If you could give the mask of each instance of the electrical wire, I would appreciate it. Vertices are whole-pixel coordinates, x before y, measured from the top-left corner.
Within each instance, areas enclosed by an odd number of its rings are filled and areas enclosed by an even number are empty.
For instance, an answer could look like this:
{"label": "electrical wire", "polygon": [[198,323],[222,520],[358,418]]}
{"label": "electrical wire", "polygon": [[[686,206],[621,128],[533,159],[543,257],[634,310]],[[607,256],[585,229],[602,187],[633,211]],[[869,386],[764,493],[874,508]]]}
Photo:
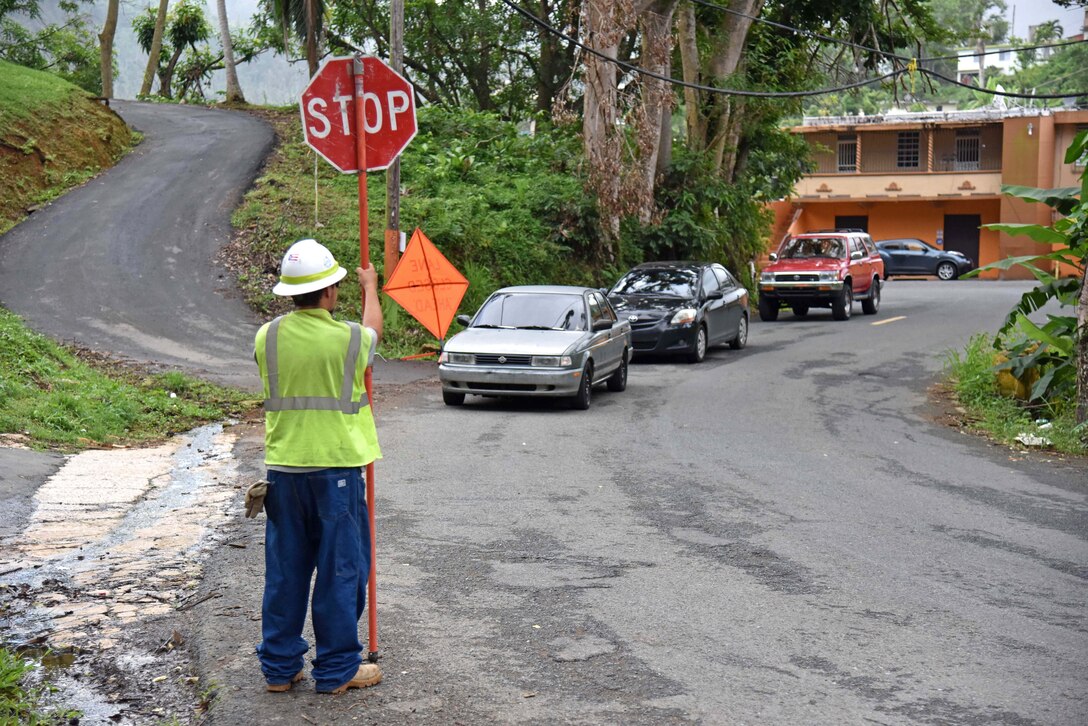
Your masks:
{"label": "electrical wire", "polygon": [[908,62],[909,58],[845,40],[798,28],[757,16],[750,15],[734,9],[705,0],[692,0],[693,3],[724,12],[739,17],[804,36],[823,41],[873,53],[886,57]]}
{"label": "electrical wire", "polygon": [[[884,57],[906,62],[913,60],[917,63],[960,59],[960,55],[911,58],[872,47],[806,30],[760,17],[747,14],[707,0],[692,0],[693,3],[725,12],[732,15],[826,42],[840,45],[876,54]],[[1088,40],[1068,40],[1055,43],[996,49],[979,53],[970,53],[970,58],[1009,52],[1017,52],[1062,47],[1086,43]]]}
{"label": "electrical wire", "polygon": [[1003,97],[1026,99],[1053,100],[1083,97],[1088,96],[1088,91],[1057,94],[1032,94],[996,90],[984,88],[966,83],[950,78],[930,69],[921,68],[917,71],[951,84],[963,87],[975,91]]}
{"label": "electrical wire", "polygon": [[[850,90],[896,78],[907,73],[918,72],[976,91],[996,96],[1026,99],[1061,99],[1088,96],[1088,92],[1076,92],[1060,94],[1025,94],[984,88],[956,81],[929,69],[918,67],[913,61],[908,68],[895,69],[881,76],[836,87],[803,91],[787,91],[775,92],[728,89],[691,83],[669,77],[609,56],[582,43],[508,0],[500,0],[503,4],[546,31],[593,55],[630,72],[662,81],[671,85],[724,95],[750,97],[783,98],[810,97]],[[705,0],[693,0],[705,4]]]}
{"label": "electrical wire", "polygon": [[756,91],[736,89],[728,89],[687,82],[664,75],[609,56],[579,41],[518,6],[509,0],[500,0],[503,4],[549,33],[566,41],[588,53],[604,60],[632,73],[662,81],[675,86],[724,95],[763,98],[795,98],[816,96],[850,90],[893,79],[907,72],[907,69],[896,69],[882,75],[835,87],[802,91]]}

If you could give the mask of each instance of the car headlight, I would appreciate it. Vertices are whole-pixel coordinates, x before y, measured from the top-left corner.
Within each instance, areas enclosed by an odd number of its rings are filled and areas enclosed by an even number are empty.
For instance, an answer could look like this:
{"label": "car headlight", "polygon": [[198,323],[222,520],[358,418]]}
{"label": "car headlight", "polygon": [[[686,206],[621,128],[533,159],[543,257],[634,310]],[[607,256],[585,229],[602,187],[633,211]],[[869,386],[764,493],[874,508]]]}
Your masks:
{"label": "car headlight", "polygon": [[673,317],[670,322],[671,325],[685,325],[693,323],[696,319],[697,311],[691,308],[686,308],[678,311]]}
{"label": "car headlight", "polygon": [[837,280],[838,276],[838,272],[820,272],[819,275],[818,280],[822,282],[829,282]]}
{"label": "car headlight", "polygon": [[774,272],[762,272],[760,278],[760,282],[774,282]]}
{"label": "car headlight", "polygon": [[550,367],[572,367],[572,360],[571,356],[563,355],[565,356],[532,356],[531,361],[531,366]]}
{"label": "car headlight", "polygon": [[439,362],[444,363],[472,365],[476,364],[476,359],[475,354],[468,353],[444,352],[440,356]]}

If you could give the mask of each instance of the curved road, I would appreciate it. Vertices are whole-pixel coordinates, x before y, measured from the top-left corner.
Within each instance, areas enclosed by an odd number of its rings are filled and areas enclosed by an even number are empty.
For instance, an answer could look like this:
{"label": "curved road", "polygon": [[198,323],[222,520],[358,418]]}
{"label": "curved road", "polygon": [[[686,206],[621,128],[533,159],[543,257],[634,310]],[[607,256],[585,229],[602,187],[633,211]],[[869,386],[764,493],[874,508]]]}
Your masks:
{"label": "curved road", "polygon": [[215,254],[231,238],[230,215],[255,177],[273,143],[273,132],[265,122],[246,114],[186,106],[115,102],[114,107],[128,124],[144,134],[144,141],[115,167],[49,205],[0,238],[0,303],[23,317],[31,327],[52,337],[139,360],[184,369],[216,381],[254,390],[260,385],[252,358],[252,341],[259,321],[236,294],[228,272],[214,262]]}

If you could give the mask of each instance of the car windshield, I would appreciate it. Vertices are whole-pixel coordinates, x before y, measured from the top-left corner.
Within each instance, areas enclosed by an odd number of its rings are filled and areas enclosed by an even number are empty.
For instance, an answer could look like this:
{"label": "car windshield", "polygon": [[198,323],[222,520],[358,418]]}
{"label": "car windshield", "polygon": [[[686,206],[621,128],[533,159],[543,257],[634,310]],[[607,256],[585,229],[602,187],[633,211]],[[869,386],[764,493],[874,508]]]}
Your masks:
{"label": "car windshield", "polygon": [[510,292],[496,294],[487,300],[478,313],[472,327],[488,327],[560,330],[586,330],[585,304],[580,294],[559,294]]}
{"label": "car windshield", "polygon": [[618,281],[610,293],[628,295],[633,294],[656,295],[685,298],[694,298],[698,285],[698,277],[696,271],[689,269],[638,269],[630,272]]}
{"label": "car windshield", "polygon": [[841,238],[817,238],[805,237],[791,239],[784,248],[780,257],[785,259],[826,258],[841,259],[845,257],[845,247]]}

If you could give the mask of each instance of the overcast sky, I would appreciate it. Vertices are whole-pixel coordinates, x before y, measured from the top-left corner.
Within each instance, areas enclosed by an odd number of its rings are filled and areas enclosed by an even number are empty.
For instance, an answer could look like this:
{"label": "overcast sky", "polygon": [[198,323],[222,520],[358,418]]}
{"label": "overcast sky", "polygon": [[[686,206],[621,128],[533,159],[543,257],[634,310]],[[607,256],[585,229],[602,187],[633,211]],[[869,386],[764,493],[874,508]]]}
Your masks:
{"label": "overcast sky", "polygon": [[1008,7],[1007,16],[1010,21],[1014,20],[1013,35],[1020,38],[1026,38],[1028,33],[1028,27],[1056,18],[1062,26],[1066,37],[1079,33],[1083,23],[1085,9],[1080,7],[1074,8],[1064,8],[1054,3],[1050,0],[1005,0]]}

